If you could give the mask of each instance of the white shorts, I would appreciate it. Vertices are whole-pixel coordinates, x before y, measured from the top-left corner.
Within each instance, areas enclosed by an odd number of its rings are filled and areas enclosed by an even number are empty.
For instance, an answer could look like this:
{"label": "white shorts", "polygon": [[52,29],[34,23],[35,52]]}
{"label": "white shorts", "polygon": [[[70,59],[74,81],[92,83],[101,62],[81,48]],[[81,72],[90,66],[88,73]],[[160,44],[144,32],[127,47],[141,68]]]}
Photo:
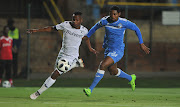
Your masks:
{"label": "white shorts", "polygon": [[[64,72],[58,70],[57,67],[58,61],[62,59],[65,59],[69,62],[70,66],[77,62],[78,60],[79,59],[71,56],[68,56],[63,54],[59,54],[56,60],[54,68],[54,72],[56,69],[60,74],[60,75],[64,73]],[[70,70],[71,70],[71,69],[70,68]],[[68,71],[67,70],[67,72],[68,72]]]}

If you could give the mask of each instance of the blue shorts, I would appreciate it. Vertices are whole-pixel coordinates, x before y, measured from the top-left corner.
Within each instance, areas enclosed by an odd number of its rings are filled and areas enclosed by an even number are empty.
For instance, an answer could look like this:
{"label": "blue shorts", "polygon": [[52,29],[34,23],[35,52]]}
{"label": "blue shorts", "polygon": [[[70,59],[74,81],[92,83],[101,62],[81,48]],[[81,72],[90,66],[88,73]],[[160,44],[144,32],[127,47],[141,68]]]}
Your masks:
{"label": "blue shorts", "polygon": [[120,60],[121,60],[124,55],[124,48],[122,49],[115,50],[105,49],[104,56],[105,59],[107,56],[111,57],[114,61],[114,63],[116,63]]}

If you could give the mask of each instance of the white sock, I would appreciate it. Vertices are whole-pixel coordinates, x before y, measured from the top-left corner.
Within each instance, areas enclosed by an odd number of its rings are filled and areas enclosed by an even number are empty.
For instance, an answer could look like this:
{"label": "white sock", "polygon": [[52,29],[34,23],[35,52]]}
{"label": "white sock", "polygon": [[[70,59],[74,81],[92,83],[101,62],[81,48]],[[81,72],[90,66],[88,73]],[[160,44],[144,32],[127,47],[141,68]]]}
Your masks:
{"label": "white sock", "polygon": [[118,68],[117,67],[118,71],[118,73],[114,76],[118,76],[117,77],[121,74],[121,70]]}
{"label": "white sock", "polygon": [[50,77],[48,77],[44,83],[38,91],[40,95],[41,94],[55,83],[56,80],[54,80]]}

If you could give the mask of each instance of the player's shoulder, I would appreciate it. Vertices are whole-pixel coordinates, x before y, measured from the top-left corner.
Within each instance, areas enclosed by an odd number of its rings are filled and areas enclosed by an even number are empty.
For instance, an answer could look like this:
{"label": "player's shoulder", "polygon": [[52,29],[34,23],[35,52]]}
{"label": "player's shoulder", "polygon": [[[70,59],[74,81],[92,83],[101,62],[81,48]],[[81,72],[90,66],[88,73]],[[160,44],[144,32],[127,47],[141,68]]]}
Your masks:
{"label": "player's shoulder", "polygon": [[5,36],[1,36],[0,39],[2,40],[4,37]]}
{"label": "player's shoulder", "polygon": [[103,26],[107,24],[108,23],[107,19],[111,16],[106,16],[102,18],[101,19],[98,23],[99,23],[99,25]]}
{"label": "player's shoulder", "polygon": [[84,26],[82,24],[80,30],[86,34],[88,33],[88,29]]}
{"label": "player's shoulder", "polygon": [[81,30],[88,31],[88,30],[85,26],[81,25]]}
{"label": "player's shoulder", "polygon": [[61,24],[65,26],[66,26],[70,25],[70,21],[65,21],[61,23],[59,24]]}
{"label": "player's shoulder", "polygon": [[[1,40],[6,39],[6,37],[4,35],[0,37]],[[9,38],[9,37],[8,36],[8,38]]]}
{"label": "player's shoulder", "polygon": [[107,21],[110,16],[104,16],[103,19],[102,17],[100,21],[105,23],[109,22]]}
{"label": "player's shoulder", "polygon": [[119,20],[122,21],[126,22],[129,21],[125,18],[123,18],[119,17]]}
{"label": "player's shoulder", "polygon": [[102,20],[106,20],[111,16],[105,16],[100,19]]}
{"label": "player's shoulder", "polygon": [[129,20],[125,18],[120,18],[119,16],[119,22],[124,25],[129,25],[130,23],[134,23]]}
{"label": "player's shoulder", "polygon": [[12,38],[8,36],[9,37],[2,36],[1,35],[0,40],[6,39],[4,40],[14,40]]}
{"label": "player's shoulder", "polygon": [[8,36],[9,39],[12,40],[13,40],[13,38]]}

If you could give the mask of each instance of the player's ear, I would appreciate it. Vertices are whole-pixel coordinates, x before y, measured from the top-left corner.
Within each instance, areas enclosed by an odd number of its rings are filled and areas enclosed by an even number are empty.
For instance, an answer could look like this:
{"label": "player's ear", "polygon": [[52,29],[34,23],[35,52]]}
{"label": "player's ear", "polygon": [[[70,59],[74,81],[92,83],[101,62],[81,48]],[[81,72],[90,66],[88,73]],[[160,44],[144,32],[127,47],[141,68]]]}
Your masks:
{"label": "player's ear", "polygon": [[118,13],[120,17],[121,13],[121,12]]}
{"label": "player's ear", "polygon": [[72,21],[74,21],[74,17],[72,15]]}
{"label": "player's ear", "polygon": [[83,22],[83,18],[81,18],[81,24]]}

